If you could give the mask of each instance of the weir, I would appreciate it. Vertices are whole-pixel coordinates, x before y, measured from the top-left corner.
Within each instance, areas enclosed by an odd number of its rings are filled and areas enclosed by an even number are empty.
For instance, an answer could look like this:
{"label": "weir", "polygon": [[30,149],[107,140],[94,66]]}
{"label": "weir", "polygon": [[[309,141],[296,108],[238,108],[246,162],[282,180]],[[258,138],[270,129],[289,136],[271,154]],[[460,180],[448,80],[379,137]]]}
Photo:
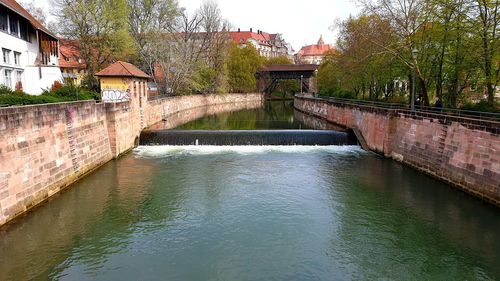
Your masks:
{"label": "weir", "polygon": [[172,145],[176,146],[195,145],[226,146],[273,145],[293,145],[316,146],[339,145],[357,145],[356,137],[350,132],[315,130],[219,130],[212,131],[200,130],[146,130],[141,133],[140,145]]}

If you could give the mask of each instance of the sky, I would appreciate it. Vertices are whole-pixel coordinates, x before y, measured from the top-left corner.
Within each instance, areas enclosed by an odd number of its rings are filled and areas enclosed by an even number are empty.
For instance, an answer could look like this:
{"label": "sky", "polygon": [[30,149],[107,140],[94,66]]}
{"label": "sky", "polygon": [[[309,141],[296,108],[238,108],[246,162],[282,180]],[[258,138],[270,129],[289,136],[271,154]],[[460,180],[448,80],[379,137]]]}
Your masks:
{"label": "sky", "polygon": [[[336,31],[329,30],[335,21],[345,19],[351,14],[356,14],[359,10],[353,0],[217,0],[222,12],[224,18],[228,20],[232,25],[234,29],[240,28],[246,31],[253,27],[253,31],[260,30],[270,33],[281,33],[286,41],[292,44],[293,48],[297,51],[304,45],[316,44],[322,34],[326,43],[334,44],[336,40]],[[202,4],[203,0],[178,0],[180,6],[185,7],[188,12],[192,13]],[[50,0],[35,0],[37,4],[43,6],[48,11]]]}

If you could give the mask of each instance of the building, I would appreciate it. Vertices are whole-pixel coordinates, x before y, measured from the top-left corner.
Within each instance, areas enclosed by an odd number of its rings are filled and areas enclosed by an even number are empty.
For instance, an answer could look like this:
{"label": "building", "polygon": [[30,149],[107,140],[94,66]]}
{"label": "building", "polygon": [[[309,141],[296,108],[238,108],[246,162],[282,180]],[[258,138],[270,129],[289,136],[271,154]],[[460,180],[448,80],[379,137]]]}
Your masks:
{"label": "building", "polygon": [[2,52],[0,63],[1,84],[13,89],[22,90],[30,94],[41,94],[43,89],[50,88],[56,80],[61,80],[61,72],[58,66],[59,49],[57,37],[53,34],[19,4],[14,0],[0,0],[0,48]]}
{"label": "building", "polygon": [[74,40],[66,39],[59,39],[59,48],[60,52],[59,61],[59,66],[61,70],[63,81],[71,83],[75,85],[79,85],[87,72],[86,70],[87,68],[86,64],[82,57],[78,41]]}
{"label": "building", "polygon": [[147,91],[147,86],[148,82],[151,77],[135,66],[129,63],[121,61],[117,61],[106,68],[95,74],[100,79],[101,92],[102,100],[105,102],[116,102],[127,101],[133,98],[139,98],[141,106],[142,108],[142,103],[148,100]]}
{"label": "building", "polygon": [[281,34],[278,33],[274,34],[267,33],[259,30],[255,33],[251,27],[249,31],[242,31],[239,29],[236,31],[229,32],[231,39],[235,42],[239,44],[245,44],[250,43],[258,50],[260,55],[267,58],[277,57],[282,56],[286,56],[288,57],[291,46],[283,39]]}
{"label": "building", "polygon": [[333,46],[329,44],[325,44],[322,35],[316,45],[311,45],[305,46],[297,53],[296,58],[296,62],[300,64],[321,64],[322,61],[327,51],[333,50]]}

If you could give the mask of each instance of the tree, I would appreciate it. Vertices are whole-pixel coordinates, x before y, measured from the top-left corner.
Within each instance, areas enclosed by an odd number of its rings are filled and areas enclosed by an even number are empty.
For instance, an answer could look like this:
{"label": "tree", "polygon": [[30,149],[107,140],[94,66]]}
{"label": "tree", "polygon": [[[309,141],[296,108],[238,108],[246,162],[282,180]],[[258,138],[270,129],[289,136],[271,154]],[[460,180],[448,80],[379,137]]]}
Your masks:
{"label": "tree", "polygon": [[167,32],[172,32],[177,19],[180,15],[181,11],[176,0],[128,0],[129,11],[128,19],[128,23],[131,35],[134,40],[137,57],[137,63],[143,70],[152,75],[154,74],[154,64],[158,58],[157,49],[163,49],[159,47],[164,39],[163,34]]}
{"label": "tree", "polygon": [[217,4],[211,1],[205,1],[196,12],[190,15],[184,10],[178,10],[178,13],[168,25],[164,33],[147,37],[148,47],[146,52],[150,57],[150,61],[154,66],[155,72],[164,93],[172,94],[215,93],[227,91],[227,70],[226,63],[228,51],[227,47],[229,24],[222,18],[220,10]]}
{"label": "tree", "polygon": [[[289,93],[291,94],[300,92],[301,87],[300,85],[300,81],[298,80],[281,80],[283,81],[278,81],[278,83],[275,88],[275,92],[283,95],[283,97],[287,95]],[[284,56],[280,56],[276,57],[273,57],[265,59],[264,60],[264,65],[288,65],[292,64],[292,62],[288,57]]]}
{"label": "tree", "polygon": [[232,92],[237,93],[246,93],[256,91],[256,79],[255,75],[258,69],[263,65],[264,59],[259,54],[257,50],[250,44],[242,45],[240,46],[233,43],[230,48],[228,63],[229,79],[229,85]]}
{"label": "tree", "polygon": [[385,46],[392,44],[396,41],[389,21],[383,19],[377,15],[372,14],[352,17],[338,24],[339,30],[339,37],[337,43],[337,49],[326,54],[324,62],[321,66],[318,75],[318,84],[323,94],[361,97],[371,99],[388,98],[395,93],[393,81],[400,77],[402,73],[398,62],[393,55],[386,51]]}
{"label": "tree", "polygon": [[475,31],[481,42],[480,47],[481,53],[480,60],[481,66],[484,76],[488,99],[489,104],[494,102],[495,92],[500,79],[500,40],[498,32],[499,32],[500,14],[500,2],[496,0],[476,0],[473,6],[475,8],[471,14],[471,19],[474,23],[473,31]]}
{"label": "tree", "polygon": [[[429,105],[428,86],[428,71],[425,71],[422,61],[426,60],[428,54],[425,50],[426,46],[425,41],[427,35],[426,31],[427,24],[429,19],[424,11],[428,10],[429,1],[425,0],[378,0],[374,1],[368,0],[360,0],[366,11],[375,15],[389,22],[394,35],[399,39],[392,44],[386,44],[377,40],[373,40],[373,43],[384,48],[389,53],[399,60],[411,70],[414,69],[419,83],[419,86],[424,105]],[[412,53],[416,49],[420,51],[418,56],[414,57]],[[420,32],[419,36],[421,40],[417,40],[417,33]]]}
{"label": "tree", "polygon": [[32,15],[42,24],[45,25],[48,23],[46,21],[47,17],[46,13],[42,7],[38,6],[35,4],[35,0],[30,0],[32,1],[22,1],[20,4]]}
{"label": "tree", "polygon": [[126,0],[53,0],[57,10],[57,17],[61,28],[60,32],[65,37],[78,40],[82,57],[86,61],[89,82],[92,87],[99,87],[93,75],[105,66],[115,60],[122,59],[131,53],[132,49],[128,25],[128,8]]}
{"label": "tree", "polygon": [[268,65],[287,65],[292,64],[292,62],[288,57],[284,56],[280,56],[276,57],[273,57],[266,59],[265,64]]}

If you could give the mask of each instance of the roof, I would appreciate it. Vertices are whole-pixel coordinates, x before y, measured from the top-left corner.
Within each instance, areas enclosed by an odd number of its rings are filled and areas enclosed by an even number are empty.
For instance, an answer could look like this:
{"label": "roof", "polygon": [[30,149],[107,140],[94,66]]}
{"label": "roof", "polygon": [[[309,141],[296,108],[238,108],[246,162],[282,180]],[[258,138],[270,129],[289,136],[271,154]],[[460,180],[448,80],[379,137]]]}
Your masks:
{"label": "roof", "polygon": [[75,68],[84,69],[86,68],[86,64],[83,60],[80,49],[78,40],[63,39],[59,39],[59,44],[60,48],[59,49],[61,55],[59,58],[59,66],[62,68]]}
{"label": "roof", "polygon": [[121,61],[117,61],[106,68],[95,74],[96,76],[105,77],[129,77],[144,78],[149,79],[151,77],[138,68],[132,64],[125,62]]}
{"label": "roof", "polygon": [[33,16],[25,9],[18,3],[14,0],[0,0],[0,3],[4,5],[19,15],[27,19],[34,28],[40,30],[56,39],[58,38],[51,32]]}
{"label": "roof", "polygon": [[270,41],[274,41],[277,35],[278,34],[271,34],[264,32],[254,33],[256,32],[242,31],[232,31],[234,32],[229,32],[230,35],[233,40],[238,43],[246,42],[250,39],[252,39],[258,41],[260,45],[271,46],[269,42]]}
{"label": "roof", "polygon": [[288,65],[270,65],[266,66],[261,69],[262,72],[286,72],[305,71],[313,71],[317,70],[320,66],[313,64],[290,64]]}
{"label": "roof", "polygon": [[322,35],[321,36],[316,45],[310,45],[302,47],[298,54],[300,56],[322,56],[328,51],[334,49],[334,47],[333,46],[329,44],[325,44]]}
{"label": "roof", "polygon": [[333,46],[328,44],[323,44],[325,45],[312,45],[301,47],[303,48],[299,51],[299,55],[302,56],[322,56],[328,51],[333,49]]}

